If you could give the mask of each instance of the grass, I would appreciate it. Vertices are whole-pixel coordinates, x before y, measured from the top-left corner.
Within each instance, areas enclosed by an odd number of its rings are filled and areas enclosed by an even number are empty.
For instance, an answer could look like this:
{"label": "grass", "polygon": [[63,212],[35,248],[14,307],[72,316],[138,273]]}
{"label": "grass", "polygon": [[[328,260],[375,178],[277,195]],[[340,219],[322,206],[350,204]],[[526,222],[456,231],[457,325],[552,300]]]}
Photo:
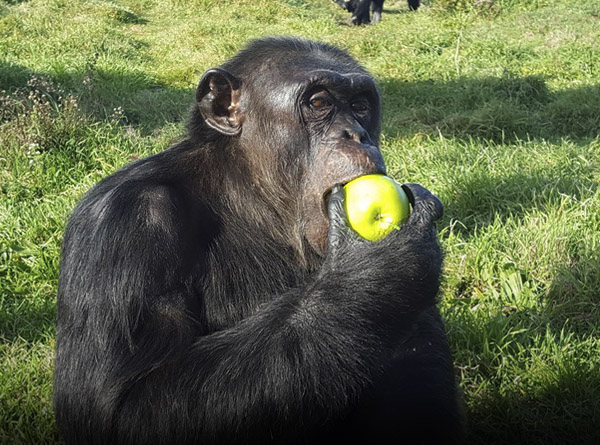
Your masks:
{"label": "grass", "polygon": [[66,219],[77,200],[95,182],[131,160],[163,150],[181,133],[197,81],[204,70],[220,64],[251,39],[266,35],[296,35],[340,45],[360,60],[377,78],[384,97],[383,148],[391,175],[403,181],[420,182],[440,196],[447,210],[438,230],[446,255],[442,305],[470,418],[471,444],[599,444],[600,392],[600,180],[600,6],[595,2],[504,0],[480,3],[488,6],[448,11],[432,0],[416,14],[408,14],[404,1],[387,1],[381,25],[356,29],[347,25],[350,17],[328,0],[153,1],[0,0],[0,329],[0,443],[50,443],[58,441],[51,406],[56,290],[60,245]]}

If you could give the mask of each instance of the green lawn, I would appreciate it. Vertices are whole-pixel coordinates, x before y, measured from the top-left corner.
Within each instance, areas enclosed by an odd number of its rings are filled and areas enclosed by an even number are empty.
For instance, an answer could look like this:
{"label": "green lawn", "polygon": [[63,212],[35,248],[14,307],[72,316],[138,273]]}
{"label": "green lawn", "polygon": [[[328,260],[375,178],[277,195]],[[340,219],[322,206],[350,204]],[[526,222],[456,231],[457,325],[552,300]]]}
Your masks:
{"label": "green lawn", "polygon": [[57,441],[51,404],[56,295],[60,244],[66,219],[77,200],[95,182],[131,160],[163,150],[181,134],[197,81],[204,70],[220,64],[253,38],[268,35],[292,35],[325,41],[345,48],[376,76],[384,96],[383,148],[391,175],[402,181],[423,183],[443,200],[447,212],[438,229],[446,255],[442,305],[454,352],[457,371],[469,410],[472,444],[600,444],[600,43],[600,1],[516,0],[479,1],[480,8],[449,12],[432,0],[416,13],[408,13],[405,0],[387,1],[381,25],[358,28],[348,26],[349,16],[329,0],[120,0],[0,0],[0,443],[49,443]]}

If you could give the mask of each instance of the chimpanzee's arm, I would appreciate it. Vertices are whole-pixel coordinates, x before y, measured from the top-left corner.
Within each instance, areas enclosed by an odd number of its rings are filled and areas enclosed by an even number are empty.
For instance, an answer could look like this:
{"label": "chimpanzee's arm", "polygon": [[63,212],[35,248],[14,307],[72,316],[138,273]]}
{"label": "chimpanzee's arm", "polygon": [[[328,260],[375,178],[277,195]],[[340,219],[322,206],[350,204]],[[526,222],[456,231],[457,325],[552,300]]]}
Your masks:
{"label": "chimpanzee's arm", "polygon": [[[258,312],[230,329],[199,337],[201,320],[191,314],[196,310],[188,281],[174,287],[188,272],[177,251],[187,251],[175,229],[181,229],[178,220],[164,210],[171,207],[174,216],[182,205],[169,188],[158,187],[147,192],[144,217],[156,216],[152,226],[140,227],[126,217],[141,210],[123,211],[121,227],[98,228],[96,243],[86,245],[98,268],[98,278],[83,286],[77,273],[91,274],[80,258],[81,250],[70,256],[69,248],[85,236],[74,227],[65,241],[64,274],[61,278],[62,302],[60,308],[62,342],[56,356],[62,372],[57,377],[56,403],[66,408],[59,410],[74,425],[66,442],[173,443],[237,443],[267,443],[274,437],[287,443],[325,418],[340,416],[390,358],[391,350],[423,309],[433,304],[438,289],[441,257],[432,223],[441,215],[441,203],[420,186],[411,186],[415,211],[402,229],[377,244],[357,240],[346,228],[339,191],[330,200],[330,248],[323,268],[307,285],[276,297]],[[123,208],[129,197],[116,194],[90,208],[101,219],[109,209]],[[69,384],[81,387],[81,411],[64,414],[67,406],[73,407],[73,393],[65,390]],[[102,263],[111,264],[112,278],[107,285]],[[132,239],[125,244],[103,245],[103,238],[117,242]],[[124,234],[100,233],[110,229]]]}

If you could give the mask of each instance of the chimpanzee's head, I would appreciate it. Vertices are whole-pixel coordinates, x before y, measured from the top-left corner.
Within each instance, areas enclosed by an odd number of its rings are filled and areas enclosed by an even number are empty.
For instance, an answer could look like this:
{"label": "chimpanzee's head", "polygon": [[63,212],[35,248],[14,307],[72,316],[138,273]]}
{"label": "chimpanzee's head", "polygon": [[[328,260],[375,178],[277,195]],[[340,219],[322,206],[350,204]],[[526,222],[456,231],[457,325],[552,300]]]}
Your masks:
{"label": "chimpanzee's head", "polygon": [[207,71],[201,79],[197,92],[197,109],[202,116],[205,124],[222,137],[231,139],[231,145],[250,166],[252,184],[257,184],[267,196],[282,196],[280,192],[284,190],[284,204],[293,210],[295,220],[309,244],[319,253],[326,251],[328,226],[325,201],[328,194],[335,185],[343,184],[361,175],[373,173],[385,173],[385,165],[378,146],[380,127],[380,97],[374,81],[367,71],[345,52],[329,45],[290,38],[269,38],[253,42],[220,68]]}

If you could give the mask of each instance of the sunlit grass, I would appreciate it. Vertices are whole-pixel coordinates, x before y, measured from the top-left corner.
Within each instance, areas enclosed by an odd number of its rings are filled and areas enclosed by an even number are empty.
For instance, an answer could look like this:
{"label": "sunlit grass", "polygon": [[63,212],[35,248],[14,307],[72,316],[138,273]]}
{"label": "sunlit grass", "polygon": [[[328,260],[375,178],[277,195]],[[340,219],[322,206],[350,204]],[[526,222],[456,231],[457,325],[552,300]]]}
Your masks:
{"label": "sunlit grass", "polygon": [[345,48],[376,76],[384,97],[383,148],[390,173],[401,181],[422,183],[441,197],[446,209],[438,230],[446,256],[441,302],[469,412],[472,443],[509,444],[600,443],[597,423],[600,418],[600,163],[600,6],[594,2],[498,0],[489,8],[450,13],[431,0],[417,14],[407,13],[405,0],[387,1],[382,23],[374,27],[351,28],[348,15],[329,0],[147,1],[19,0],[0,2],[0,332],[0,443],[48,443],[57,441],[51,410],[52,362],[59,252],[64,224],[75,203],[92,184],[131,160],[160,151],[181,134],[197,81],[204,70],[220,64],[251,39],[267,35],[294,35],[328,42]]}

